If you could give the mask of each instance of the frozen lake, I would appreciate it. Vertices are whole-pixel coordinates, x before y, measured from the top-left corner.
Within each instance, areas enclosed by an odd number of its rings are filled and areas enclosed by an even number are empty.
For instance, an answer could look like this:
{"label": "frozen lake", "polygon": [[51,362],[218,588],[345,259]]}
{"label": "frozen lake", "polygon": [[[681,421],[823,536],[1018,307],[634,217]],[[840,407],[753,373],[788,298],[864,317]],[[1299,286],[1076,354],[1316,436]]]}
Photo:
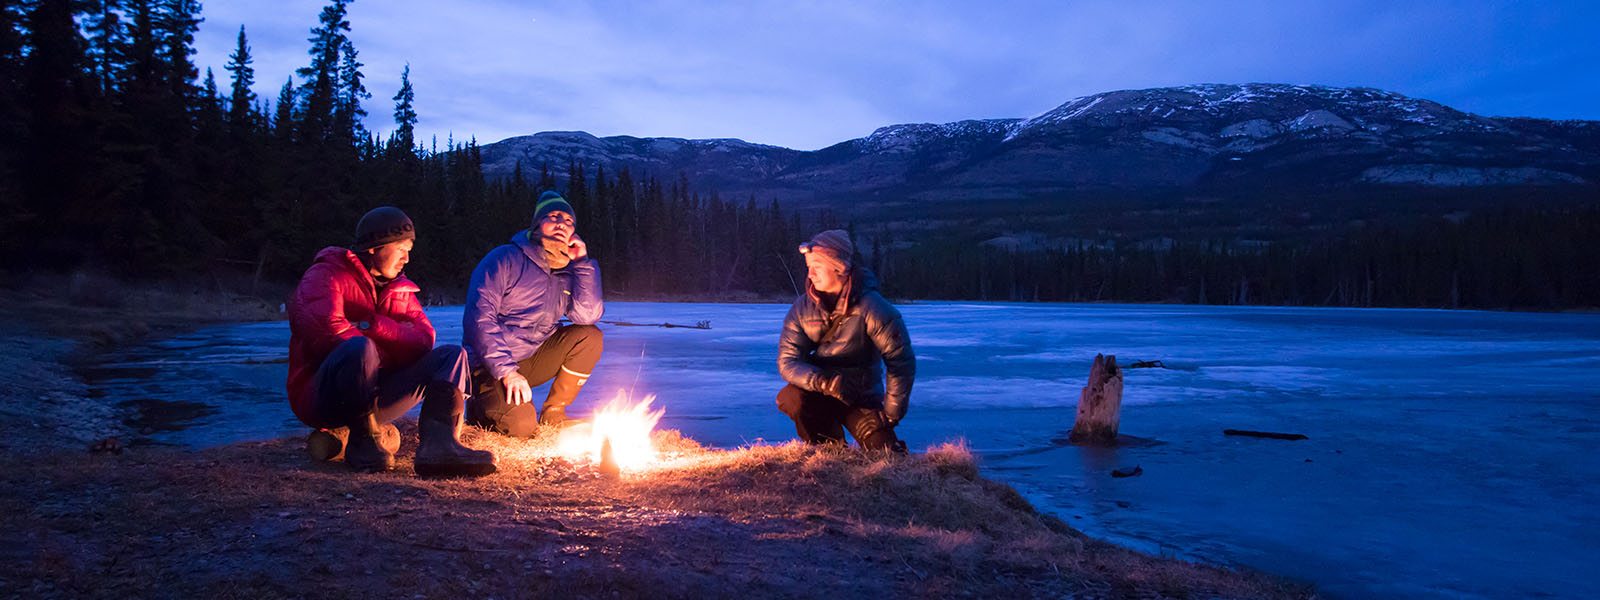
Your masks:
{"label": "frozen lake", "polygon": [[[920,362],[909,414],[898,432],[914,449],[961,437],[980,453],[986,475],[1012,483],[1040,508],[1095,536],[1150,552],[1237,564],[1316,583],[1335,598],[1600,598],[1600,459],[1600,316],[1405,310],[1103,305],[920,303],[902,306]],[[657,395],[667,413],[661,424],[711,445],[728,447],[793,439],[792,424],[774,408],[776,336],[787,305],[608,303],[606,319],[643,323],[711,321],[711,330],[605,326],[607,352],[575,408],[578,413],[626,388]],[[133,424],[150,442],[198,447],[304,433],[283,399],[288,333],[286,322],[218,327],[120,352],[90,374],[97,394],[143,410]],[[1127,370],[1121,432],[1160,442],[1135,448],[1093,450],[1054,444],[1071,426],[1076,399],[1095,353],[1115,354],[1124,366],[1136,360],[1161,360],[1168,368]],[[460,341],[460,306],[430,309],[442,344]],[[1310,436],[1302,441],[1226,437],[1226,428],[1292,432]],[[1112,479],[1110,471],[1138,465],[1142,476]]]}

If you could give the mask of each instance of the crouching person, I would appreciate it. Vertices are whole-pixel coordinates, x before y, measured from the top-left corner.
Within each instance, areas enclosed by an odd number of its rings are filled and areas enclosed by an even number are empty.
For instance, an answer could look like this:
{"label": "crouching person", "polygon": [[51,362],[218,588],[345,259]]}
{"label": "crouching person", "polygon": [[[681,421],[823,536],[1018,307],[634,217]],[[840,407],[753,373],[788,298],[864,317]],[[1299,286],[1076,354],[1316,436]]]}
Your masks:
{"label": "crouching person", "polygon": [[495,472],[494,454],[461,446],[458,438],[469,375],[466,353],[458,346],[433,347],[436,333],[415,295],[420,289],[401,274],[416,239],[412,221],[399,209],[384,206],[367,213],[357,224],[356,243],[352,248],[329,247],[319,252],[287,304],[291,330],[288,393],[293,413],[308,426],[325,429],[349,428],[344,460],[351,469],[374,473],[392,468],[397,443],[384,444],[379,440],[387,426],[421,401],[415,471],[421,476],[477,476]]}
{"label": "crouching person", "polygon": [[781,375],[789,383],[777,394],[777,407],[794,421],[799,438],[811,444],[843,443],[846,429],[863,449],[905,451],[905,444],[897,439],[894,428],[906,414],[915,371],[915,358],[904,322],[899,312],[877,292],[874,274],[853,262],[854,247],[845,231],[831,230],[822,232],[799,247],[808,268],[807,289],[795,301],[785,319],[779,342],[778,364]]}
{"label": "crouching person", "polygon": [[[470,423],[517,437],[530,437],[540,423],[557,427],[567,422],[566,407],[572,403],[592,372],[603,350],[603,335],[594,324],[604,315],[599,267],[589,256],[586,244],[575,232],[575,215],[571,205],[555,192],[545,192],[537,203],[530,228],[514,235],[510,243],[491,250],[472,271],[463,318],[463,337],[472,363],[475,391],[468,408]],[[536,410],[532,402],[531,386],[552,382],[543,405]],[[571,325],[561,325],[562,318],[570,319]]]}

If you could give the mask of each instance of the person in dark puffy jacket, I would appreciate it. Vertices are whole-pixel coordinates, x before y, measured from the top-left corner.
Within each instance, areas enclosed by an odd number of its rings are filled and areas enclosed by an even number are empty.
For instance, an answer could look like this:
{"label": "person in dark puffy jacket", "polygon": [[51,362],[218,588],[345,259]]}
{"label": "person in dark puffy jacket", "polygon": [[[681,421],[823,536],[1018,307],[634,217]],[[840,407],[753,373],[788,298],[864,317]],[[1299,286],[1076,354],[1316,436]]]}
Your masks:
{"label": "person in dark puffy jacket", "polygon": [[291,334],[287,389],[292,411],[303,422],[327,438],[331,429],[348,428],[348,441],[343,450],[348,467],[363,471],[384,471],[393,467],[393,447],[381,443],[382,430],[421,401],[423,405],[418,419],[419,443],[414,465],[418,475],[484,475],[495,471],[495,455],[463,446],[458,438],[469,374],[464,350],[456,345],[433,348],[436,333],[415,295],[421,289],[401,274],[415,242],[414,223],[399,209],[383,206],[366,214],[357,225],[356,244],[350,248],[328,247],[319,252],[287,303]]}
{"label": "person in dark puffy jacket", "polygon": [[794,421],[799,438],[811,444],[843,443],[846,429],[863,449],[904,451],[905,445],[897,439],[894,428],[906,414],[915,372],[915,355],[901,314],[876,291],[876,279],[870,271],[855,263],[853,245],[845,231],[831,230],[820,233],[799,247],[808,267],[807,288],[795,301],[785,318],[779,342],[778,367],[787,384],[777,395],[777,407]]}
{"label": "person in dark puffy jacket", "polygon": [[[471,423],[518,437],[530,437],[540,423],[557,427],[568,420],[565,411],[589,377],[603,350],[603,335],[594,324],[604,315],[599,269],[581,238],[575,232],[576,215],[568,202],[556,192],[546,191],[536,205],[530,228],[514,235],[510,243],[493,249],[481,260],[471,275],[463,318],[463,336],[470,358],[476,392],[468,405]],[[542,408],[534,410],[530,387],[552,381]],[[563,317],[572,322],[562,326]]]}

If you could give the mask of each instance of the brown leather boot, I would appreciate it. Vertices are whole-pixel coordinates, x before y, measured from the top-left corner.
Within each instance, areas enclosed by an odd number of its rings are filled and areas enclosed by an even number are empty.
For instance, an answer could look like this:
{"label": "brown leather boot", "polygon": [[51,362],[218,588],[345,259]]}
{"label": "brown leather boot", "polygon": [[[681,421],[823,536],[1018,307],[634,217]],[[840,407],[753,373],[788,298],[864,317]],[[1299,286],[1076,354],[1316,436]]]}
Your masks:
{"label": "brown leather boot", "polygon": [[394,454],[383,447],[381,442],[382,432],[373,413],[367,413],[353,420],[349,429],[349,438],[345,450],[345,462],[349,468],[363,472],[378,472],[390,470],[393,466]]}
{"label": "brown leather boot", "polygon": [[540,417],[540,423],[547,426],[563,427],[581,423],[582,419],[569,419],[565,411],[566,407],[572,403],[581,389],[588,379],[587,375],[580,376],[563,367],[558,373],[552,382],[546,400],[541,408]]}
{"label": "brown leather boot", "polygon": [[413,467],[419,477],[475,477],[487,475],[496,471],[496,457],[492,452],[468,448],[460,443],[459,434],[462,421],[462,393],[451,383],[435,382],[427,386],[418,422],[419,444]]}
{"label": "brown leather boot", "polygon": [[[307,436],[306,449],[311,459],[317,462],[329,462],[343,457],[349,433],[348,428],[315,429]],[[380,447],[392,454],[398,451],[400,444],[400,434],[393,424],[379,425],[380,438],[379,443]]]}

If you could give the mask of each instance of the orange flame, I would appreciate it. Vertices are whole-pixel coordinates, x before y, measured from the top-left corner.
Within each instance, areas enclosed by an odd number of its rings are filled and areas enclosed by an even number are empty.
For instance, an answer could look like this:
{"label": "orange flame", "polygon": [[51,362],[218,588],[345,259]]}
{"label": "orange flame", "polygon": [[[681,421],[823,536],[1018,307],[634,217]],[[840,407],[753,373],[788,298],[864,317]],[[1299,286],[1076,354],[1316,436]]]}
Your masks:
{"label": "orange flame", "polygon": [[664,409],[650,410],[650,405],[656,399],[653,394],[636,403],[631,402],[625,390],[619,390],[617,396],[603,407],[595,411],[589,421],[561,430],[557,444],[558,452],[569,460],[601,462],[603,446],[609,440],[614,460],[622,470],[637,470],[649,465],[657,456],[650,435],[664,413]]}

